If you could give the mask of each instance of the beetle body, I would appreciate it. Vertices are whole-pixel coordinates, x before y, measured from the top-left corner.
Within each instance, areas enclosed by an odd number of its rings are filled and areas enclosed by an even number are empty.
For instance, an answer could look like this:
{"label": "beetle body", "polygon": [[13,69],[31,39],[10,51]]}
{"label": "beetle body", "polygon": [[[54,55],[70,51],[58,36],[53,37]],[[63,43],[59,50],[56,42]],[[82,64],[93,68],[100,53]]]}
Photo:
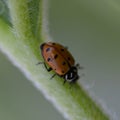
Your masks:
{"label": "beetle body", "polygon": [[41,44],[40,48],[41,50],[42,55],[44,59],[45,63],[47,63],[49,67],[50,67],[48,71],[52,70],[58,75],[64,78],[65,82],[64,80],[65,83],[67,81],[71,83],[77,81],[77,80],[79,77],[77,72],[78,70],[78,65],[75,65],[75,61],[73,57],[69,51],[65,47],[58,43],[50,42],[45,43]]}

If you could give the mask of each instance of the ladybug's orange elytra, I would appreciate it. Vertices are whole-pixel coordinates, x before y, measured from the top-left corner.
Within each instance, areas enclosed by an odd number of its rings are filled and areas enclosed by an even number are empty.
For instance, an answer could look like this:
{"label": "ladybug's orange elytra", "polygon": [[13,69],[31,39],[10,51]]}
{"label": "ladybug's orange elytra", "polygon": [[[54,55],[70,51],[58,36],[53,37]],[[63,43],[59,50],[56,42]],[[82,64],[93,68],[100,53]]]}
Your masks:
{"label": "ladybug's orange elytra", "polygon": [[[76,82],[78,79],[79,78],[78,73],[78,65],[79,64],[75,65],[75,61],[73,57],[69,51],[65,47],[58,43],[52,42],[46,42],[48,43],[44,43],[40,45],[41,52],[44,59],[44,64],[48,71],[54,70],[52,71],[56,72],[54,73],[64,78],[64,84],[67,81],[71,83]],[[50,68],[48,69],[46,65],[47,63]]]}

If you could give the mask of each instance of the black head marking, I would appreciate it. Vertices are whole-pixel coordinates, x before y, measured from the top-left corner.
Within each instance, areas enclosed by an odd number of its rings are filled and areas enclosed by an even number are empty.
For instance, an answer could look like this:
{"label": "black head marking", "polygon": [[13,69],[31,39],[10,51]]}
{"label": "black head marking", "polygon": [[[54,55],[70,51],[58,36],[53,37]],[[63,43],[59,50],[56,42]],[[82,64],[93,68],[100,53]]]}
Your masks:
{"label": "black head marking", "polygon": [[75,66],[71,67],[71,68],[64,76],[65,80],[69,82],[69,83],[73,83],[77,81],[79,77],[78,74],[78,70],[76,66]]}
{"label": "black head marking", "polygon": [[62,65],[66,65],[66,62],[64,61],[63,60]]}
{"label": "black head marking", "polygon": [[62,51],[64,51],[63,47],[61,50]]}
{"label": "black head marking", "polygon": [[54,58],[55,60],[58,56],[59,55],[55,54]]}

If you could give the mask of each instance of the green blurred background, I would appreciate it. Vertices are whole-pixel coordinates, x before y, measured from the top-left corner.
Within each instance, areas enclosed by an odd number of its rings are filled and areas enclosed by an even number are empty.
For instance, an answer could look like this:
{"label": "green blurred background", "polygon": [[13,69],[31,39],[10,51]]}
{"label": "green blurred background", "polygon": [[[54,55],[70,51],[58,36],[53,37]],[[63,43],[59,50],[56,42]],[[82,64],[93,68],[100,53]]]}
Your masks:
{"label": "green blurred background", "polygon": [[[119,120],[120,116],[120,75],[120,29],[120,1],[116,0],[98,0],[100,1],[92,0],[50,0],[49,11],[49,22],[50,34],[54,41],[61,43],[69,48],[76,60],[76,62],[80,63],[85,69],[79,71],[80,76],[83,72],[86,75],[78,81],[84,86],[84,88],[90,92],[92,96],[100,102],[102,102],[103,106],[108,108],[106,109],[113,114],[114,120]],[[34,87],[24,76],[17,68],[13,66],[5,56],[0,52],[0,120],[61,120],[65,120],[44,97]]]}

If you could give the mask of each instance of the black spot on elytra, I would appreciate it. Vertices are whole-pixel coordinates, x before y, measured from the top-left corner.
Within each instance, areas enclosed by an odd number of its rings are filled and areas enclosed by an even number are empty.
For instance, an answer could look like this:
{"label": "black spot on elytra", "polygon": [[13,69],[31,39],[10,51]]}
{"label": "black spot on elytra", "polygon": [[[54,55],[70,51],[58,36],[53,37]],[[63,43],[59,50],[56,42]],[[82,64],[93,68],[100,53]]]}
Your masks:
{"label": "black spot on elytra", "polygon": [[62,65],[66,65],[66,62],[64,61],[63,60]]}
{"label": "black spot on elytra", "polygon": [[55,60],[58,56],[59,55],[55,54],[54,58]]}
{"label": "black spot on elytra", "polygon": [[71,60],[69,56],[68,58],[69,62]]}
{"label": "black spot on elytra", "polygon": [[61,72],[64,73],[63,69]]}
{"label": "black spot on elytra", "polygon": [[61,51],[63,52],[64,50],[62,47]]}
{"label": "black spot on elytra", "polygon": [[55,45],[55,43],[52,43],[52,45]]}
{"label": "black spot on elytra", "polygon": [[51,59],[52,58],[47,58],[48,63]]}
{"label": "black spot on elytra", "polygon": [[50,48],[48,48],[47,47],[46,52],[50,51]]}

